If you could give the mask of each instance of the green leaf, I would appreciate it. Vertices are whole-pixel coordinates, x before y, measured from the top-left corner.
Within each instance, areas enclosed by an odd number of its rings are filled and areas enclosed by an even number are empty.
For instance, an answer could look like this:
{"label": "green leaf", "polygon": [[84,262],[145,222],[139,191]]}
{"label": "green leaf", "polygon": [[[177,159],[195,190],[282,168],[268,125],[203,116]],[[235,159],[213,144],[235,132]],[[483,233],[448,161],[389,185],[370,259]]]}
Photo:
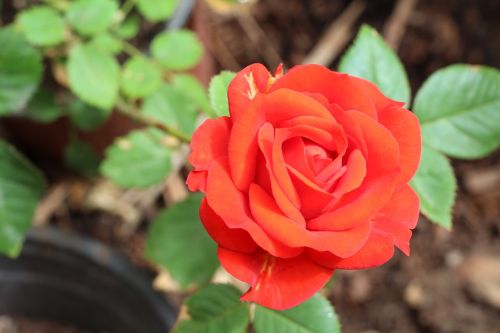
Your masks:
{"label": "green leaf", "polygon": [[76,95],[89,104],[102,109],[110,109],[114,104],[118,96],[120,72],[120,68],[115,58],[92,45],[76,45],[70,52],[67,67],[70,88]]}
{"label": "green leaf", "polygon": [[64,113],[60,106],[56,103],[54,94],[51,91],[44,88],[40,88],[35,94],[24,111],[23,115],[36,121],[43,123],[47,123],[51,122],[60,117]]}
{"label": "green leaf", "polygon": [[173,30],[158,34],[153,40],[151,46],[151,52],[153,56],[161,65],[170,70],[185,70],[193,67],[200,61],[203,54],[203,47],[195,34],[188,30]]}
{"label": "green leaf", "polygon": [[395,53],[387,46],[382,38],[375,29],[367,25],[363,25],[360,30],[353,44],[342,58],[339,65],[339,71],[368,80],[375,84],[386,96],[398,101],[405,102],[408,106],[410,99],[410,88],[405,69]]}
{"label": "green leaf", "polygon": [[146,245],[146,257],[156,263],[167,269],[175,280],[184,288],[194,285],[202,285],[208,283],[219,265],[216,253],[218,248],[208,235],[200,221],[198,212],[201,202],[202,196],[198,194],[190,197],[185,201],[174,205],[162,211],[155,219],[149,230]]}
{"label": "green leaf", "polygon": [[78,33],[84,36],[90,36],[107,30],[112,24],[118,9],[118,3],[114,0],[77,0],[70,3],[66,16],[68,21]]}
{"label": "green leaf", "polygon": [[36,90],[42,77],[43,66],[41,53],[35,49],[26,42],[21,35],[10,28],[6,29],[0,29],[0,115],[4,115],[10,113],[15,112],[25,107],[27,103]]}
{"label": "green leaf", "polygon": [[456,186],[456,181],[453,170],[448,159],[445,156],[424,144],[422,152],[420,165],[416,174],[410,183],[412,187],[416,192],[420,199],[422,213],[432,221],[448,229],[452,227],[452,208],[455,198]]}
{"label": "green leaf", "polygon": [[147,58],[142,56],[134,56],[126,62],[123,69],[121,86],[123,93],[132,98],[140,98],[148,96],[160,88],[163,82],[161,69],[159,68]]}
{"label": "green leaf", "polygon": [[16,19],[21,31],[22,31],[28,41],[34,45],[43,46],[49,46],[56,45],[64,41],[65,33],[65,27],[63,19],[55,9],[47,6],[34,6],[20,12]]}
{"label": "green leaf", "polygon": [[116,30],[116,32],[119,37],[126,39],[130,39],[136,36],[139,31],[140,27],[140,20],[138,16],[129,16]]}
{"label": "green leaf", "polygon": [[92,130],[98,127],[104,123],[110,115],[110,111],[96,108],[91,106],[80,100],[76,99],[77,100],[72,101],[68,107],[68,112],[71,123],[77,128],[81,130],[86,131]]}
{"label": "green leaf", "polygon": [[30,162],[17,152],[14,148],[4,141],[0,141],[0,252],[13,257],[19,254],[25,234],[31,225],[35,209],[45,190],[45,182],[42,175]]}
{"label": "green leaf", "polygon": [[[209,285],[188,298],[186,302],[189,314],[193,319],[182,321],[174,331],[174,333],[241,333],[245,332],[249,322],[248,306],[239,300],[240,294],[239,290],[230,285]],[[273,332],[269,330],[267,333]]]}
{"label": "green leaf", "polygon": [[458,64],[447,67],[436,72],[426,81],[416,96],[414,110],[421,121],[423,141],[435,149],[453,157],[471,159],[485,156],[500,147],[500,71],[489,67]]}
{"label": "green leaf", "polygon": [[78,140],[72,140],[65,148],[64,153],[64,157],[66,165],[75,171],[76,171],[87,177],[93,177],[98,175],[98,170],[100,162],[100,158],[96,152],[88,143]]}
{"label": "green leaf", "polygon": [[195,128],[196,122],[197,108],[196,104],[193,100],[188,98],[183,94],[178,92],[174,87],[165,84],[161,88],[151,95],[147,97],[144,101],[141,111],[143,115],[161,123],[171,128],[179,131],[186,135],[191,135]]}
{"label": "green leaf", "polygon": [[206,90],[201,83],[197,78],[191,75],[187,74],[177,74],[172,79],[172,84],[175,89],[190,98],[197,103],[200,109],[204,112],[208,114],[214,113],[211,109]]}
{"label": "green leaf", "polygon": [[228,87],[233,78],[235,77],[236,73],[229,71],[222,71],[221,73],[213,77],[210,83],[209,90],[210,103],[217,116],[229,116],[229,109],[227,91],[228,91]]}
{"label": "green leaf", "polygon": [[119,54],[122,51],[123,47],[122,41],[118,38],[106,32],[107,33],[102,33],[95,35],[92,39],[89,44],[101,50],[102,51],[107,52],[113,55]]}
{"label": "green leaf", "polygon": [[162,182],[166,177],[171,169],[170,150],[161,142],[164,138],[163,132],[155,128],[149,128],[142,130],[137,130],[130,133],[127,136],[118,138],[105,152],[105,158],[100,167],[102,174],[109,178],[118,185],[125,188],[136,187],[147,187]]}
{"label": "green leaf", "polygon": [[148,20],[152,22],[156,22],[163,21],[171,17],[177,7],[179,3],[179,0],[161,0],[163,1],[155,0],[136,0],[138,9],[143,16]]}
{"label": "green leaf", "polygon": [[340,333],[340,325],[335,312],[331,304],[322,296],[317,294],[300,305],[288,310],[282,311],[278,311],[270,309],[257,305],[254,320],[255,333],[288,333],[292,332],[297,333]]}

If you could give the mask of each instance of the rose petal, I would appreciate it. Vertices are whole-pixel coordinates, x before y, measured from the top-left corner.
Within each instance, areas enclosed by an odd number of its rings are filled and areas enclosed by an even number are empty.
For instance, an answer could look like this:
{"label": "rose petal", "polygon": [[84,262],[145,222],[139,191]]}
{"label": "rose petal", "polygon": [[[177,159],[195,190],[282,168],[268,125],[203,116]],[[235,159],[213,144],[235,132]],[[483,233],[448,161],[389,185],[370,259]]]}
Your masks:
{"label": "rose petal", "polygon": [[207,231],[217,244],[231,250],[247,253],[254,252],[258,247],[248,233],[248,232],[242,229],[230,229],[218,215],[213,210],[208,204],[208,203],[205,197],[202,201],[200,208],[200,218]]}
{"label": "rose petal", "polygon": [[400,155],[401,173],[398,188],[408,183],[415,174],[419,164],[421,151],[421,137],[418,119],[413,113],[405,109],[398,107],[389,107],[379,111],[379,121],[392,133],[399,145]]}
{"label": "rose petal", "polygon": [[346,166],[346,171],[342,177],[339,181],[334,191],[335,195],[341,195],[349,192],[359,187],[364,179],[366,175],[366,162],[360,150],[356,149],[350,153]]}
{"label": "rose petal", "polygon": [[248,213],[249,209],[245,195],[236,189],[229,175],[227,160],[215,160],[208,174],[206,197],[209,205],[214,211],[225,223],[230,229],[242,229],[247,231],[255,242],[262,248],[273,255],[280,257],[294,257],[303,251],[299,248],[290,248],[275,240],[266,234],[251,218]]}
{"label": "rose petal", "polygon": [[375,107],[375,103],[379,103],[378,98],[383,98],[371,90],[373,85],[367,81],[344,74],[332,71],[322,66],[310,64],[295,66],[282,77],[276,81],[270,89],[270,92],[283,88],[287,88],[295,91],[320,94],[327,98],[330,103],[338,104],[342,108],[346,110],[357,110],[377,119],[377,113]]}
{"label": "rose petal", "polygon": [[275,127],[282,127],[280,123],[303,116],[314,117],[328,119],[334,121],[329,111],[321,103],[307,95],[288,89],[279,89],[265,95],[265,102],[262,104],[266,114],[266,121],[271,123]]}
{"label": "rose petal", "polygon": [[262,108],[264,100],[260,94],[252,102],[247,105],[246,111],[239,116],[239,120],[234,122],[230,135],[228,147],[228,152],[229,162],[232,178],[237,189],[244,191],[248,189],[248,187],[255,175],[255,164],[258,151],[257,136],[260,128],[265,121],[265,114]]}
{"label": "rose petal", "polygon": [[250,65],[239,71],[229,85],[228,90],[228,99],[231,118],[238,119],[241,114],[245,114],[247,105],[256,96],[253,94],[258,94],[266,91],[271,76],[267,69],[260,63]]}
{"label": "rose petal", "polygon": [[203,122],[194,133],[190,144],[191,152],[189,158],[189,162],[194,166],[197,171],[209,169],[212,162],[219,157],[226,156],[227,152],[229,133],[231,125],[231,121],[227,116],[214,119],[208,119]]}
{"label": "rose petal", "polygon": [[280,208],[282,212],[288,216],[294,221],[300,225],[305,226],[305,222],[304,218],[300,212],[300,202],[297,194],[295,191],[286,193],[279,183],[275,176],[273,169],[272,157],[272,143],[274,139],[273,128],[268,122],[259,130],[259,147],[265,159],[265,163],[271,186],[273,196]]}
{"label": "rose petal", "polygon": [[319,264],[327,267],[339,269],[362,269],[379,266],[388,261],[394,255],[394,243],[392,235],[388,234],[376,229],[373,229],[368,239],[362,248],[352,256],[345,258],[338,257],[328,252],[321,252],[309,250],[308,253],[311,258]]}
{"label": "rose petal", "polygon": [[[361,186],[345,195],[332,207],[332,211],[309,221],[307,226],[311,230],[340,230],[349,229],[359,224],[368,222],[389,200],[395,188],[400,171],[399,164],[399,151],[398,144],[388,130],[375,120],[360,112],[354,111],[348,111],[344,113],[359,125],[362,132],[367,152],[365,156],[367,173]],[[356,133],[349,133],[345,127],[346,135],[356,135]]]}
{"label": "rose petal", "polygon": [[192,170],[188,175],[186,182],[187,185],[189,190],[194,192],[197,191],[206,192],[207,172],[208,171],[196,171]]}
{"label": "rose petal", "polygon": [[251,288],[240,298],[245,301],[258,303],[263,306],[277,310],[284,310],[295,306],[305,301],[312,296],[325,285],[333,274],[333,270],[316,264],[305,255],[287,259],[277,258],[264,253],[248,254],[242,254],[219,247],[218,255],[222,265],[228,272],[237,278],[249,284]]}
{"label": "rose petal", "polygon": [[301,213],[307,220],[315,217],[322,213],[325,208],[335,198],[332,194],[325,191],[323,189],[303,175],[291,166],[288,166],[295,187],[301,195]]}
{"label": "rose petal", "polygon": [[410,230],[414,228],[418,222],[420,205],[418,197],[410,186],[406,185],[396,193],[394,193],[389,202],[385,205],[383,209],[378,212],[374,219],[374,227],[394,236],[394,241],[396,245],[401,251],[407,255],[410,253],[409,243],[412,233]]}
{"label": "rose petal", "polygon": [[292,167],[299,172],[304,176],[313,182],[315,180],[315,176],[306,158],[305,153],[305,147],[303,139],[299,137],[295,137],[288,140],[284,143],[283,148],[283,153],[285,162],[287,165]]}
{"label": "rose petal", "polygon": [[329,251],[341,257],[348,257],[352,255],[360,249],[366,241],[369,235],[371,227],[370,223],[364,224],[356,228],[339,232],[310,231],[296,224],[289,218],[283,215],[273,199],[257,184],[251,184],[249,195],[250,208],[252,215],[257,223],[262,227],[264,231],[275,239],[292,248],[305,247],[309,247],[321,251]]}

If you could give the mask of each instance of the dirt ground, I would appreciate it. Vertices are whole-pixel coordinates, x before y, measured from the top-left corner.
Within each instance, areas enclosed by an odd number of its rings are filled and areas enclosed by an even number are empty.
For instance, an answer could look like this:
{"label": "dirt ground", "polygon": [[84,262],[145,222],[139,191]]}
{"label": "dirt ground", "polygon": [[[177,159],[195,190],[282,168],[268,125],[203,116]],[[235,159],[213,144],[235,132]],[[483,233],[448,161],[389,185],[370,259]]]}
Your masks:
{"label": "dirt ground", "polygon": [[[454,208],[454,229],[449,232],[432,224],[422,217],[414,233],[411,257],[406,257],[399,253],[387,264],[380,268],[353,272],[338,272],[329,295],[339,315],[344,333],[492,333],[500,331],[500,152],[478,161],[453,161],[458,180],[457,202]],[[215,59],[215,67],[235,70],[252,62],[263,62],[273,67],[278,59],[289,67],[304,60],[330,25],[348,8],[350,1],[312,0],[261,0],[252,10],[253,22],[243,21],[230,15],[201,13],[207,41]],[[397,50],[408,73],[414,92],[433,71],[449,64],[460,62],[500,66],[500,1],[496,0],[419,0],[410,14],[397,43]],[[120,211],[144,207],[134,212],[143,214],[141,218],[125,220],[116,213],[104,214],[88,207],[88,202],[82,198],[93,184],[55,179],[52,189],[55,198],[62,185],[70,199],[67,205],[61,208],[50,219],[51,224],[96,238],[121,249],[138,265],[147,269],[152,268],[141,258],[147,222],[161,206],[157,191],[148,192],[153,200],[145,203],[130,193],[116,195],[129,201]],[[370,1],[353,21],[346,43],[350,39],[361,23],[368,23],[383,32],[398,1]],[[336,48],[339,53],[345,49],[345,43]],[[101,189],[107,195],[114,195],[111,190]],[[330,63],[334,69],[339,57]],[[255,24],[263,30],[255,33]],[[60,329],[59,333],[77,331]],[[85,208],[80,207],[83,200],[87,203]],[[16,333],[35,332],[30,329]]]}

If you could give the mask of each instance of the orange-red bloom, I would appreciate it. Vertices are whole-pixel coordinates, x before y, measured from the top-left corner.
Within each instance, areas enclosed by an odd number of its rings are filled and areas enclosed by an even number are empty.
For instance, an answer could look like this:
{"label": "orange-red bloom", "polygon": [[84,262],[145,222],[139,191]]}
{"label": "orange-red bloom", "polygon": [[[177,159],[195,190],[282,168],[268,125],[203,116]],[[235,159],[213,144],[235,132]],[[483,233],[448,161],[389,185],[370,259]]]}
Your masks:
{"label": "orange-red bloom", "polygon": [[190,161],[194,168],[188,178],[189,188],[207,193],[199,212],[206,229],[219,246],[218,254],[223,266],[228,272],[251,286],[241,299],[279,310],[300,304],[320,289],[329,279],[335,269],[359,269],[381,265],[392,257],[395,246],[409,255],[409,240],[418,218],[419,200],[408,184],[418,166],[421,147],[420,129],[417,118],[400,103],[385,97],[376,86],[364,80],[314,65],[297,66],[285,74],[279,68],[274,77],[260,64],[254,64],[239,72],[230,85],[228,92],[230,116],[207,120],[198,128],[192,139]]}

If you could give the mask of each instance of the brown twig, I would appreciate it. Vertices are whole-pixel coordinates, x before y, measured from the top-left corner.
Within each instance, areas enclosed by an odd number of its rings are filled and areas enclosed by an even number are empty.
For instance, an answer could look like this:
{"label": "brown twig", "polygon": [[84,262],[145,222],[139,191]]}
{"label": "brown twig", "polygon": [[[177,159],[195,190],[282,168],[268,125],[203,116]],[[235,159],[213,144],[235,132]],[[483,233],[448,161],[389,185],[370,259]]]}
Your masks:
{"label": "brown twig", "polygon": [[332,22],[311,52],[305,57],[302,63],[307,64],[319,64],[325,66],[329,65],[338,55],[347,43],[352,35],[352,28],[357,19],[359,18],[366,6],[366,2],[357,0],[352,2],[344,12],[333,22]]}
{"label": "brown twig", "polygon": [[407,22],[416,5],[419,0],[399,0],[394,9],[389,19],[385,25],[384,30],[384,35],[385,39],[389,46],[395,50],[397,50],[399,46],[405,30]]}

